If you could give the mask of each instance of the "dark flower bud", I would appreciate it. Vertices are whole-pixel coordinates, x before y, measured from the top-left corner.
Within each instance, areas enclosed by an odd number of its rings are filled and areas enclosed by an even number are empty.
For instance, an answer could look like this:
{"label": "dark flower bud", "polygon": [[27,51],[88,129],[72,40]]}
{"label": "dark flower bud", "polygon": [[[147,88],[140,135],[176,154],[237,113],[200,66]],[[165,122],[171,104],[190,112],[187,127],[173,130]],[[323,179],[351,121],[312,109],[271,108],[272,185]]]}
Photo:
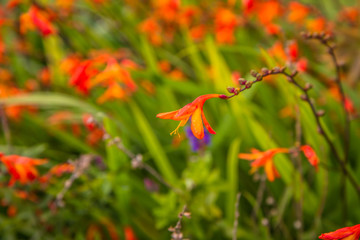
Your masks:
{"label": "dark flower bud", "polygon": [[273,70],[274,73],[278,73],[282,71],[281,70],[279,67],[274,67]]}
{"label": "dark flower bud", "polygon": [[303,94],[299,97],[303,100],[305,101],[309,100],[308,99],[307,95]]}
{"label": "dark flower bud", "polygon": [[262,68],[261,71],[262,75],[266,75],[269,74],[269,69],[265,68]]}
{"label": "dark flower bud", "polygon": [[251,88],[252,84],[252,82],[251,84],[250,82],[246,84],[246,88],[248,89]]}
{"label": "dark flower bud", "polygon": [[235,88],[233,87],[227,87],[227,91],[230,93],[234,93],[235,92]]}
{"label": "dark flower bud", "polygon": [[260,81],[264,78],[263,77],[262,75],[258,75],[256,78],[256,81]]}
{"label": "dark flower bud", "polygon": [[306,83],[306,84],[304,88],[305,91],[307,91],[311,89],[312,89],[313,85],[309,83]]}
{"label": "dark flower bud", "polygon": [[254,77],[256,77],[258,73],[254,70],[251,70],[250,74]]}
{"label": "dark flower bud", "polygon": [[317,111],[316,115],[317,113],[317,116],[321,117],[325,115],[325,111],[324,110],[321,110]]}
{"label": "dark flower bud", "polygon": [[224,99],[228,99],[228,96],[227,96],[223,94],[219,95],[219,98]]}
{"label": "dark flower bud", "polygon": [[246,85],[247,82],[246,79],[242,78],[239,78],[238,81],[240,85]]}

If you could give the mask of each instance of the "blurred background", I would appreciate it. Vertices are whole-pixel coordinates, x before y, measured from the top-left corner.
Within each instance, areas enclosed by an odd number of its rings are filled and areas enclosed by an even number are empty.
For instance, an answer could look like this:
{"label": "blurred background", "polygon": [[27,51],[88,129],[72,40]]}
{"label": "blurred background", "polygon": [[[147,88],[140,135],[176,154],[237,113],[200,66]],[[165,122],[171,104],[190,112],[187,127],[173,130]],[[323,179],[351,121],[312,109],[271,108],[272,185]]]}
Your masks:
{"label": "blurred background", "polygon": [[[297,1],[263,0],[145,0],[139,1],[117,0],[0,0],[0,116],[1,120],[0,149],[0,239],[17,239],[127,239],[317,239],[320,234],[360,223],[359,194],[343,172],[331,146],[318,131],[316,119],[307,102],[300,99],[302,92],[281,75],[271,75],[229,100],[216,98],[206,101],[203,108],[206,118],[217,134],[206,133],[201,141],[192,134],[189,121],[177,134],[169,135],[180,122],[156,118],[156,114],[177,110],[202,95],[215,93],[229,95],[227,88],[243,89],[243,80],[252,81],[258,72],[285,66],[288,73],[297,72],[296,80],[302,87],[309,83],[314,87],[308,92],[316,109],[326,111],[321,121],[335,149],[344,161],[349,175],[360,183],[360,150],[357,146],[360,134],[358,116],[360,100],[359,90],[360,62],[360,2],[353,0],[309,0]],[[278,174],[276,179],[270,179],[263,167],[254,167],[251,161],[239,158],[239,153],[250,153],[254,147],[262,152],[282,148],[290,151],[266,157]],[[336,82],[337,72],[327,47],[316,39],[304,39],[300,32],[309,32],[330,37],[329,44],[336,44],[335,52],[341,70],[340,76],[345,94],[343,99]],[[311,165],[299,147],[308,145],[319,160],[318,168]],[[344,124],[345,115],[350,121]]]}

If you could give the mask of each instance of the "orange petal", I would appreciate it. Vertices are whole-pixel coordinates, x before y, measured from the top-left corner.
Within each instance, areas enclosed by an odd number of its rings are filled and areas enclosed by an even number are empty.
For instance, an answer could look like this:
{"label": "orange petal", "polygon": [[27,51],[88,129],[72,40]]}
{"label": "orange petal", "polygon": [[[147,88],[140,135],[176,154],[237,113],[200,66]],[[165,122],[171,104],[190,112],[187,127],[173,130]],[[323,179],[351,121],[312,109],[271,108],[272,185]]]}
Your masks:
{"label": "orange petal", "polygon": [[175,115],[179,112],[179,110],[175,110],[177,111],[174,111],[162,113],[157,114],[156,117],[163,119],[173,119]]}
{"label": "orange petal", "polygon": [[262,156],[262,153],[240,153],[238,156],[239,158],[247,160],[253,160],[258,158]]}
{"label": "orange petal", "polygon": [[201,117],[201,109],[199,108],[197,108],[192,116],[191,123],[191,129],[193,133],[196,138],[201,139],[204,137],[204,132],[203,125]]}
{"label": "orange petal", "polygon": [[279,175],[272,161],[267,161],[265,164],[265,170],[268,180],[272,182],[273,180],[274,182],[275,178],[279,176]]}
{"label": "orange petal", "polygon": [[216,134],[216,132],[212,129],[205,116],[203,111],[201,111],[203,121],[206,128],[209,132],[209,133],[214,134]]}

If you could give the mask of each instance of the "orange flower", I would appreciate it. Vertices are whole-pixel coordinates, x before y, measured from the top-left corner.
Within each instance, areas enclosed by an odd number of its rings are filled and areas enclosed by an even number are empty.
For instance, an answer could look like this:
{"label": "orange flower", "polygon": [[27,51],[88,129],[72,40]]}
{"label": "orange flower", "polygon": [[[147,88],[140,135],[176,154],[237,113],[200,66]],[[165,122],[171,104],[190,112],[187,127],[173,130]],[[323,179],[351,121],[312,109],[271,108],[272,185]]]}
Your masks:
{"label": "orange flower", "polygon": [[190,29],[190,35],[193,40],[197,41],[203,39],[204,35],[205,37],[206,31],[206,25],[202,24],[200,25],[195,26]]}
{"label": "orange flower", "polygon": [[309,7],[303,5],[297,2],[290,2],[289,7],[289,13],[287,17],[288,21],[300,24],[302,24],[304,20],[307,16],[310,11]]}
{"label": "orange flower", "polygon": [[360,237],[360,224],[350,227],[347,227],[339,229],[333,232],[321,234],[319,237],[319,239],[332,240],[358,240]]}
{"label": "orange flower", "polygon": [[252,167],[251,172],[255,172],[259,167],[263,167],[265,168],[265,172],[269,181],[273,181],[280,176],[275,167],[273,160],[274,155],[280,153],[288,153],[289,150],[285,148],[274,148],[276,149],[271,149],[264,152],[261,152],[256,149],[252,149],[250,154],[244,153],[240,153],[238,156],[239,158],[247,160],[254,160],[251,164]]}
{"label": "orange flower", "polygon": [[196,16],[197,15],[199,15],[200,11],[196,6],[188,6],[183,8],[182,8],[177,20],[179,24],[180,25],[189,27],[192,22]]}
{"label": "orange flower", "polygon": [[274,57],[282,64],[286,61],[287,57],[287,55],[281,42],[280,41],[276,41],[273,46],[269,49],[268,50],[269,55],[270,55]]}
{"label": "orange flower", "polygon": [[64,163],[55,166],[51,168],[49,172],[51,175],[55,175],[55,176],[59,177],[65,173],[69,173],[73,172],[75,168],[73,164],[68,163]]}
{"label": "orange flower", "polygon": [[282,14],[282,7],[280,3],[276,0],[271,0],[269,1],[263,2],[258,4],[257,7],[257,9],[255,11],[257,12],[257,16],[260,22],[261,23],[265,25],[271,23],[274,19]]}
{"label": "orange flower", "polygon": [[13,184],[18,180],[21,184],[25,184],[29,182],[33,181],[37,178],[39,174],[35,167],[37,165],[41,165],[47,163],[47,159],[35,159],[27,157],[15,155],[12,155],[4,156],[1,152],[0,155],[1,160],[5,165],[7,169],[11,176],[10,183],[9,181],[9,186],[15,185]]}
{"label": "orange flower", "polygon": [[155,14],[158,19],[161,19],[169,23],[176,21],[178,17],[178,13],[180,6],[180,0],[155,0],[157,1],[153,1],[153,2],[155,9]]}
{"label": "orange flower", "polygon": [[157,114],[156,117],[164,119],[170,119],[175,120],[180,122],[178,126],[174,131],[169,134],[171,135],[177,133],[178,129],[186,124],[189,118],[191,117],[191,129],[193,133],[196,138],[201,139],[204,137],[204,133],[203,122],[209,133],[214,134],[216,133],[211,127],[204,115],[203,108],[205,101],[211,98],[220,98],[224,99],[228,98],[224,95],[216,94],[208,94],[197,97],[193,102],[186,105],[182,108],[178,110],[170,112],[162,113]]}
{"label": "orange flower", "polygon": [[359,9],[355,7],[347,7],[343,9],[342,9],[340,13],[339,14],[339,20],[342,21],[348,21],[349,23],[356,24],[359,18]]}
{"label": "orange flower", "polygon": [[128,70],[127,70],[121,66],[117,63],[116,59],[112,58],[109,58],[108,61],[106,68],[101,72],[95,76],[93,80],[91,81],[90,86],[91,87],[98,84],[103,83],[108,86],[111,85],[115,84],[116,82],[125,84],[126,89],[130,91],[128,92],[133,92],[135,91],[137,87],[132,78]]}
{"label": "orange flower", "polygon": [[50,22],[48,13],[44,11],[37,8],[36,6],[32,5],[27,13],[22,14],[20,17],[20,32],[24,34],[25,32],[29,30],[33,30],[38,29],[36,30],[40,31],[43,36],[47,36],[55,33],[56,31],[54,27],[51,22]]}
{"label": "orange flower", "polygon": [[300,150],[303,151],[304,154],[308,160],[311,165],[315,167],[316,170],[318,170],[319,159],[318,158],[315,152],[312,148],[312,147],[308,145],[304,145],[300,147]]}
{"label": "orange flower", "polygon": [[313,32],[321,32],[326,30],[326,20],[324,18],[320,17],[317,17],[319,18],[308,20],[307,19],[306,26],[308,31]]}
{"label": "orange flower", "polygon": [[218,43],[225,43],[232,44],[235,40],[234,35],[235,27],[237,26],[238,22],[237,17],[231,10],[223,8],[221,8],[216,11],[215,20],[215,25],[216,39]]}
{"label": "orange flower", "polygon": [[144,21],[140,23],[139,28],[140,32],[144,33],[148,38],[153,45],[158,46],[162,44],[163,40],[162,35],[161,28],[159,24],[155,18],[151,17],[144,20]]}
{"label": "orange flower", "polygon": [[125,240],[137,240],[137,238],[133,230],[130,226],[125,226],[124,229]]}
{"label": "orange flower", "polygon": [[[345,96],[345,108],[348,113],[352,115],[356,115],[357,112],[355,107],[354,106],[353,102],[349,97]],[[341,96],[338,87],[334,86],[332,86],[329,90],[330,94],[334,97],[335,100],[339,102],[341,101]]]}
{"label": "orange flower", "polygon": [[114,83],[110,85],[106,90],[97,100],[98,103],[101,104],[106,102],[110,100],[120,99],[122,100],[126,100],[127,96],[127,94],[123,88],[117,83]]}

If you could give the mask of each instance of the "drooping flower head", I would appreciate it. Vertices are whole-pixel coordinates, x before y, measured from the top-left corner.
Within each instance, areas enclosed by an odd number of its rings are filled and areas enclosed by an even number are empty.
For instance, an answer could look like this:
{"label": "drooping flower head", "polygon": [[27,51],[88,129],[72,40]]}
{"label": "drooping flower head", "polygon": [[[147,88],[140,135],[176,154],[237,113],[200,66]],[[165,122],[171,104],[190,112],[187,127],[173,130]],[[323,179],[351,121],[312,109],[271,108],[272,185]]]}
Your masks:
{"label": "drooping flower head", "polygon": [[336,230],[337,231],[321,234],[319,237],[319,239],[332,240],[358,240],[360,237],[360,224],[349,227],[347,227]]}
{"label": "drooping flower head", "polygon": [[211,134],[215,134],[215,131],[211,127],[204,115],[203,108],[205,101],[211,98],[220,98],[224,99],[228,98],[224,95],[218,94],[208,94],[197,97],[193,102],[186,105],[182,108],[178,110],[170,112],[163,113],[159,113],[156,117],[164,119],[170,119],[175,120],[180,122],[178,126],[174,131],[170,133],[171,135],[177,132],[179,128],[185,125],[191,116],[191,128],[192,132],[196,138],[201,139],[204,137],[203,121],[206,128]]}
{"label": "drooping flower head", "polygon": [[[280,176],[275,167],[273,162],[273,158],[276,154],[281,153],[293,153],[293,149],[283,148],[276,148],[274,149],[270,149],[266,151],[262,152],[256,149],[251,150],[252,153],[240,153],[238,156],[239,158],[247,160],[254,160],[251,164],[252,168],[250,171],[252,173],[256,171],[260,167],[265,167],[265,172],[269,181],[273,181]],[[299,148],[301,149],[311,165],[317,170],[318,170],[319,159],[316,154],[314,150],[308,145],[304,145]]]}
{"label": "drooping flower head", "polygon": [[269,181],[273,181],[280,176],[273,162],[273,158],[275,154],[282,153],[288,153],[289,150],[286,148],[274,148],[276,149],[271,149],[264,152],[260,152],[260,151],[256,149],[252,149],[251,152],[253,152],[248,154],[246,153],[240,153],[238,156],[239,158],[247,160],[252,160],[254,161],[250,164],[252,168],[250,172],[254,172],[260,167],[264,167],[265,171],[266,174]]}

